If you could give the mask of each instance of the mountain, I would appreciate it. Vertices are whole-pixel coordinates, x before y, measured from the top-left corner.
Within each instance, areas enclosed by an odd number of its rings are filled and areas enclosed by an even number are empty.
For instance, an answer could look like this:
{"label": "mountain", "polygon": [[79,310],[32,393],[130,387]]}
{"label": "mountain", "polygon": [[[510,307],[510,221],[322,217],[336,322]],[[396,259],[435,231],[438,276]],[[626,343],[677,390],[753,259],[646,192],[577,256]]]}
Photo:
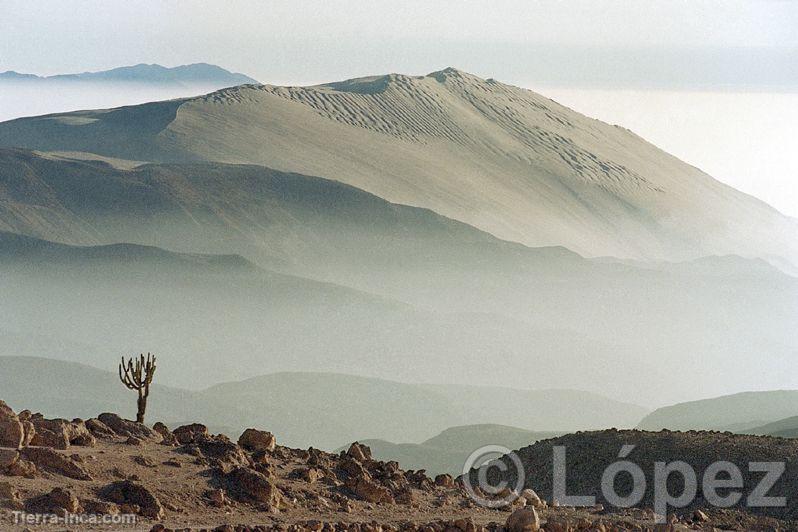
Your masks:
{"label": "mountain", "polygon": [[[357,439],[378,439],[409,442],[421,442],[438,434],[442,428],[471,422],[486,423],[506,423],[508,419],[516,426],[539,431],[547,430],[566,431],[584,427],[614,425],[631,426],[645,414],[645,409],[635,405],[611,400],[596,394],[571,390],[527,390],[470,386],[462,386],[456,395],[446,385],[410,384],[387,380],[328,373],[291,372],[273,374],[214,386],[202,392],[203,397],[222,405],[247,405],[249,417],[244,419],[247,424],[271,427],[288,441],[306,441],[312,435],[312,441],[323,448],[335,448]],[[472,404],[501,400],[502,396],[515,398],[515,404],[530,406],[506,412],[484,407],[475,413],[471,411]],[[315,421],[298,424],[297,419]],[[429,445],[436,445],[434,438]]]}
{"label": "mountain", "polygon": [[[27,356],[0,356],[0,392],[4,401],[17,410],[25,408],[43,413],[47,416],[71,419],[75,417],[87,418],[94,417],[103,412],[117,412],[129,418],[135,418],[136,395],[121,384],[115,372],[107,371],[83,364],[61,360]],[[157,378],[151,389],[147,412],[151,420],[172,423],[188,419],[199,419],[200,415],[207,414],[209,420],[219,421],[239,415],[236,409],[231,410],[229,404],[222,408],[205,399],[198,393],[157,384]],[[115,369],[111,359],[107,367]]]}
{"label": "mountain", "polygon": [[[110,303],[131,290],[143,330],[163,330],[156,320],[176,320],[156,303],[169,294],[186,339],[165,332],[157,338],[180,353],[203,339],[230,360],[228,380],[243,378],[247,361],[259,360],[259,373],[310,368],[418,382],[437,381],[429,376],[444,373],[449,382],[515,387],[586,389],[623,399],[632,394],[645,404],[661,405],[694,397],[696,388],[714,396],[749,387],[754,377],[760,386],[779,387],[798,371],[793,330],[798,308],[798,282],[762,261],[729,256],[674,263],[645,263],[587,259],[560,247],[527,248],[427,210],[392,203],[344,183],[256,166],[213,163],[145,164],[82,153],[36,153],[20,149],[0,149],[0,230],[99,249],[79,248],[82,254],[108,253],[102,246],[128,242],[143,258],[166,248],[172,253],[225,255],[221,262],[248,261],[260,270],[243,275],[210,275],[211,282],[183,280],[176,271],[159,271],[144,292],[122,273],[138,269],[137,280],[155,267],[151,260],[138,265],[134,257],[104,265],[100,284],[89,271],[72,268],[69,276],[16,272],[19,281],[7,293],[18,295],[19,314],[8,319],[28,334],[41,337],[43,316],[60,325],[71,316],[67,301],[86,311],[115,333],[103,339],[131,337],[125,326],[125,310]],[[62,328],[74,345],[97,344],[95,330],[70,324]],[[247,309],[261,307],[256,292],[270,302],[268,328],[293,339],[282,344]],[[64,301],[42,305],[42,286],[52,286]],[[217,334],[192,312],[199,312],[223,331],[241,331],[240,338]],[[273,287],[289,280],[300,285],[297,299]],[[218,291],[228,313],[219,314],[207,301]],[[322,321],[318,297],[339,327]],[[97,298],[88,306],[75,287],[84,287]],[[478,371],[482,360],[489,360],[502,371]],[[346,312],[335,311],[334,299],[321,295],[333,290]],[[324,332],[324,341],[312,341],[311,323]],[[247,283],[256,283],[255,291],[232,297]],[[273,349],[287,353],[276,362],[268,355]],[[273,285],[263,279],[282,279]]]}
{"label": "mountain", "polygon": [[775,436],[779,437],[792,438],[798,437],[798,416],[792,416],[787,418],[776,421],[760,426],[741,431],[739,432],[746,434]]}
{"label": "mountain", "polygon": [[424,469],[431,477],[441,473],[448,473],[455,477],[462,474],[464,465],[471,453],[485,446],[500,446],[511,450],[528,446],[539,440],[560,436],[561,432],[536,432],[524,429],[494,424],[495,425],[469,425],[449,428],[437,435],[421,443],[394,443],[383,440],[363,440],[359,442],[369,446],[375,458],[381,460],[396,460],[404,467],[410,469]]}
{"label": "mountain", "polygon": [[205,63],[200,63],[171,67],[166,67],[156,64],[143,64],[121,67],[103,71],[45,76],[39,76],[32,74],[24,74],[12,71],[0,72],[0,83],[8,81],[34,83],[84,82],[103,83],[134,83],[157,84],[197,85],[215,85],[223,87],[247,84],[257,84],[257,81],[243,74],[230,72],[218,66]]}
{"label": "mountain", "polygon": [[687,402],[657,409],[644,418],[637,427],[644,430],[659,430],[664,428],[672,430],[731,430],[737,432],[750,432],[762,430],[760,426],[784,419],[798,412],[798,390],[779,390],[778,391],[746,392],[709,399]]}
{"label": "mountain", "polygon": [[[397,438],[420,441],[438,433],[452,423],[461,423],[468,418],[461,402],[435,392],[435,387],[330,373],[281,372],[218,385],[205,390],[193,391],[161,385],[157,382],[176,362],[168,353],[159,354],[159,368],[148,404],[148,417],[152,422],[163,421],[170,425],[199,421],[229,432],[232,438],[249,426],[264,428],[277,434],[281,444],[305,448],[310,445],[320,448],[332,449],[350,443],[363,435],[384,439]],[[0,388],[3,400],[16,409],[28,408],[52,417],[93,417],[102,412],[113,411],[132,416],[135,408],[135,395],[119,383],[117,373],[78,363],[31,356],[0,356]],[[571,428],[599,426],[597,420],[576,412],[584,396],[577,394],[574,399],[560,404],[575,410],[573,414],[559,415],[552,411],[530,414],[522,412],[510,417],[521,423],[548,425]],[[596,409],[618,424],[632,425],[646,412],[639,407],[610,400],[595,394],[588,394]],[[463,433],[474,432],[467,442],[476,442],[483,438],[502,437],[502,441],[513,442],[541,434],[518,429],[483,427],[472,430],[452,429]],[[568,390],[553,391],[532,392],[539,402],[554,401],[555,393],[568,394]],[[442,448],[441,441],[449,430],[422,444]],[[119,358],[113,355],[102,366],[115,370]],[[482,397],[487,395],[476,387],[468,390]],[[521,395],[529,392],[522,390],[506,390]]]}
{"label": "mountain", "polygon": [[326,177],[356,186],[392,202],[428,208],[506,239],[534,246],[562,245],[583,255],[651,259],[684,260],[706,255],[739,255],[797,262],[798,223],[759,201],[722,184],[701,171],[656,148],[628,130],[590,119],[535,93],[449,68],[423,76],[385,75],[309,87],[243,86],[221,90],[205,96],[98,111],[84,111],[21,119],[0,124],[0,145],[55,151],[85,151],[118,158],[166,162],[210,161],[262,164],[278,170]]}

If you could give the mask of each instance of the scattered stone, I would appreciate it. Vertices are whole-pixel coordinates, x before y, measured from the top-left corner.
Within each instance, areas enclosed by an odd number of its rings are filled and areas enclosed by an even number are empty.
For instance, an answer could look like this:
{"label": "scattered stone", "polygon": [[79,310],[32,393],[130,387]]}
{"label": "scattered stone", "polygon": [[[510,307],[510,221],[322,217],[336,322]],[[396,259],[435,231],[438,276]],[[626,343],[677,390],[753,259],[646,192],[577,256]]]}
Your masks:
{"label": "scattered stone", "polygon": [[526,506],[514,511],[507,519],[505,526],[508,532],[537,532],[540,528],[540,521],[536,510],[531,506]]}
{"label": "scattered stone", "polygon": [[139,465],[150,468],[154,468],[158,465],[150,459],[142,455],[137,455],[132,457],[133,461]]}
{"label": "scattered stone", "polygon": [[252,428],[247,428],[241,435],[238,440],[238,444],[245,449],[250,451],[273,452],[276,447],[276,439],[272,433]]}
{"label": "scattered stone", "polygon": [[129,480],[116,481],[103,490],[102,495],[106,500],[119,504],[124,514],[125,509],[124,505],[132,505],[138,507],[139,510],[135,513],[154,519],[161,519],[164,515],[164,510],[163,506],[155,494],[148,488],[142,485]]}
{"label": "scattered stone", "polygon": [[37,469],[79,480],[91,480],[92,478],[84,468],[67,457],[53,449],[45,447],[28,447],[21,450],[22,457],[31,462],[35,465]]}
{"label": "scattered stone", "polygon": [[705,522],[709,521],[709,519],[708,515],[699,509],[698,509],[693,512],[693,521],[698,522]]}

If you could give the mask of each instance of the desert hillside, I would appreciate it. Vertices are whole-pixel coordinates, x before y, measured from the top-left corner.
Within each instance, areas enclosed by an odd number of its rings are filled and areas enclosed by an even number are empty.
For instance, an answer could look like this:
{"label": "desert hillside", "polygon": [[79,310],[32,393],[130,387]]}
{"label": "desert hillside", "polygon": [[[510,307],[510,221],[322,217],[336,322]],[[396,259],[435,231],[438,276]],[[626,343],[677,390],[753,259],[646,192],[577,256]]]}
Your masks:
{"label": "desert hillside", "polygon": [[430,208],[442,215],[474,225],[501,238],[535,246],[562,245],[584,255],[680,260],[706,255],[735,254],[796,260],[796,222],[757,200],[724,185],[621,128],[590,119],[533,92],[447,68],[424,76],[386,75],[310,87],[244,86],[221,90],[202,97],[98,111],[88,111],[15,120],[0,124],[0,145],[46,150],[83,151],[127,159],[170,162],[207,161],[262,164],[279,170],[326,177],[348,183],[393,202]]}
{"label": "desert hillside", "polygon": [[[108,525],[153,532],[172,530],[257,531],[401,531],[517,532],[589,530],[678,530],[795,530],[795,524],[788,520],[793,505],[768,511],[782,520],[743,511],[711,508],[699,499],[690,507],[669,510],[666,525],[658,524],[649,499],[634,508],[613,509],[600,504],[583,508],[566,507],[553,500],[540,473],[546,470],[545,451],[554,444],[567,442],[575,463],[569,487],[588,490],[595,486],[594,470],[606,459],[613,460],[620,440],[641,444],[640,454],[684,458],[686,448],[699,466],[731,449],[734,461],[796,457],[794,441],[750,436],[722,436],[719,449],[703,444],[718,437],[708,433],[585,433],[544,441],[517,451],[532,473],[529,483],[537,489],[506,490],[493,497],[496,506],[478,506],[468,491],[471,477],[429,476],[422,470],[407,470],[400,462],[375,459],[369,447],[356,442],[337,453],[287,447],[272,432],[250,427],[233,438],[212,432],[200,422],[169,428],[157,421],[152,427],[107,412],[88,419],[52,419],[27,410],[16,412],[0,400],[0,518],[11,524],[15,512],[63,515],[82,514],[87,521],[78,525],[81,530],[108,530]],[[64,524],[50,521],[37,525],[36,530],[62,530]],[[491,479],[471,486],[493,487]],[[789,480],[795,474],[790,461]]]}

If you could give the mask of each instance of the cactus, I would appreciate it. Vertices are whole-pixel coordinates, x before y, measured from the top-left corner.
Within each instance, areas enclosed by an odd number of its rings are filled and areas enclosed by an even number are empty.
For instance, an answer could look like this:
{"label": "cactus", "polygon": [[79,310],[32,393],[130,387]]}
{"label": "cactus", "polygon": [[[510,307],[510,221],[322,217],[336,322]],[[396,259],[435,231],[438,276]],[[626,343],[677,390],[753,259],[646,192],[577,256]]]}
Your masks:
{"label": "cactus", "polygon": [[146,357],[141,353],[138,358],[132,356],[126,363],[124,355],[119,366],[119,377],[122,383],[128,388],[132,390],[136,390],[138,394],[136,422],[143,424],[149,390],[156,368],[156,358],[149,353]]}

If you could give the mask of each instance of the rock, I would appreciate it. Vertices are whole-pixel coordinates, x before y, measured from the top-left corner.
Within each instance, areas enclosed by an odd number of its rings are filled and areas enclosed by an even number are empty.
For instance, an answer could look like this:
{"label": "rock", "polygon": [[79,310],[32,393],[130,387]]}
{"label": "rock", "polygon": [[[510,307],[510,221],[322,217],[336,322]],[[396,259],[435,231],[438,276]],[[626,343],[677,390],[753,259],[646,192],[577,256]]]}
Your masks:
{"label": "rock", "polygon": [[116,503],[104,501],[92,500],[88,501],[82,501],[85,513],[103,515],[118,515],[120,512],[120,507]]}
{"label": "rock", "polygon": [[116,433],[109,427],[103,422],[96,418],[92,418],[85,421],[85,425],[87,429],[91,432],[91,434],[97,438],[107,439],[111,439],[115,437]]}
{"label": "rock", "polygon": [[138,514],[154,519],[161,519],[164,515],[164,510],[163,506],[155,494],[148,488],[142,485],[129,480],[121,480],[113,483],[102,490],[102,495],[105,499],[118,504],[124,508],[123,505],[136,506],[139,508]]}
{"label": "rock", "polygon": [[271,452],[275,450],[276,446],[276,439],[272,433],[252,428],[247,428],[241,435],[238,440],[238,444],[245,449],[252,451],[262,451]]}
{"label": "rock", "polygon": [[526,502],[536,508],[541,508],[545,506],[542,500],[536,493],[534,490],[528,488],[521,491],[520,497],[526,500]]}
{"label": "rock", "polygon": [[198,423],[194,423],[192,424],[184,425],[177,428],[173,431],[173,435],[181,445],[184,445],[198,442],[209,437],[210,436],[206,426]]}
{"label": "rock", "polygon": [[0,447],[8,447],[17,449],[21,447],[25,438],[24,428],[19,418],[9,406],[4,401],[0,400]]}
{"label": "rock", "polygon": [[82,419],[77,419],[70,422],[64,419],[45,419],[39,413],[30,417],[30,422],[34,426],[35,431],[30,441],[31,445],[51,447],[58,449],[68,449],[70,445],[93,446],[96,444],[96,439],[88,429]]}
{"label": "rock", "polygon": [[362,463],[368,461],[372,459],[371,451],[369,447],[358,442],[353,442],[350,446],[346,454]]}
{"label": "rock", "polygon": [[249,458],[239,446],[231,442],[227,438],[216,436],[199,439],[196,443],[189,444],[184,447],[182,451],[192,454],[201,456],[217,467],[225,468],[225,466],[248,466],[252,465]]}
{"label": "rock", "polygon": [[16,462],[19,458],[19,454],[18,450],[10,448],[0,448],[0,471],[4,470]]}
{"label": "rock", "polygon": [[119,415],[112,413],[103,413],[98,416],[98,420],[119,436],[128,437],[132,436],[144,440],[159,441],[163,438],[156,432],[143,424],[121,418]]}
{"label": "rock", "polygon": [[526,506],[514,511],[508,518],[505,525],[505,529],[509,532],[537,532],[540,528],[540,521],[536,510],[530,506]]}
{"label": "rock", "polygon": [[444,487],[449,488],[454,487],[455,483],[453,477],[448,474],[440,474],[435,477],[434,482],[436,486]]}
{"label": "rock", "polygon": [[81,466],[62,454],[50,448],[44,447],[26,447],[21,452],[22,457],[31,462],[35,465],[37,469],[79,480],[90,480],[92,479],[88,472]]}
{"label": "rock", "polygon": [[258,472],[245,467],[237,467],[225,476],[228,487],[228,492],[235,495],[238,499],[246,501],[253,501],[267,503],[277,508],[282,500],[282,495],[277,487],[264,475]]}
{"label": "rock", "polygon": [[126,446],[127,445],[134,446],[139,446],[143,445],[144,441],[144,440],[140,438],[133,435],[130,435],[125,441]]}
{"label": "rock", "polygon": [[693,521],[698,522],[705,522],[709,521],[709,518],[707,514],[702,511],[698,509],[696,509],[693,513]]}
{"label": "rock", "polygon": [[64,515],[65,513],[74,514],[82,513],[83,509],[77,497],[70,491],[57,486],[49,493],[32,499],[26,504],[26,508],[29,512],[40,513],[54,513],[60,515]]}
{"label": "rock", "polygon": [[20,459],[8,466],[6,473],[10,476],[17,476],[31,479],[34,478],[37,470],[35,465],[29,461]]}
{"label": "rock", "polygon": [[322,478],[324,477],[324,472],[317,468],[311,467],[307,467],[309,468],[304,468],[299,471],[297,476],[306,482],[310,484],[314,484]]}
{"label": "rock", "polygon": [[0,482],[0,505],[4,506],[13,510],[19,510],[23,509],[24,505],[20,497],[18,490],[9,482]]}
{"label": "rock", "polygon": [[214,490],[210,490],[206,495],[209,500],[211,505],[217,507],[224,507],[227,503],[227,499],[224,490],[220,489],[216,489]]}
{"label": "rock", "polygon": [[168,445],[177,445],[178,443],[177,439],[164,423],[158,422],[153,425],[153,430],[162,436],[163,440],[161,443]]}
{"label": "rock", "polygon": [[360,478],[355,481],[351,489],[360,498],[369,502],[376,503],[393,503],[394,501],[392,494],[388,489],[367,478]]}

